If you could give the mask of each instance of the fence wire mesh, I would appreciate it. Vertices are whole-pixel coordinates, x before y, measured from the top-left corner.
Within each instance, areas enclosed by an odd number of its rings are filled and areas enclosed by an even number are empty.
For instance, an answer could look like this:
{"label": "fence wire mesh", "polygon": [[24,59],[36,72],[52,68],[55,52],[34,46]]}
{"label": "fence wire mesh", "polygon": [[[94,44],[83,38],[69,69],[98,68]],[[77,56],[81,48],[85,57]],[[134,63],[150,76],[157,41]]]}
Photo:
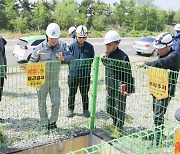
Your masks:
{"label": "fence wire mesh", "polygon": [[147,130],[137,132],[130,135],[124,136],[120,138],[111,140],[112,141],[104,142],[103,142],[97,145],[95,145],[85,148],[79,149],[81,150],[73,151],[69,152],[69,154],[77,154],[75,153],[82,154],[95,154],[99,153],[104,154],[108,153],[119,154],[119,153],[123,154],[127,154],[131,153],[136,154],[150,154],[154,153],[158,154],[163,153],[169,154],[173,153],[174,149],[174,130],[179,127],[179,123],[175,122],[171,122],[173,123],[166,124],[164,131],[166,134],[167,135],[165,140],[162,140],[162,144],[160,146],[153,148],[149,148],[151,143],[151,139],[154,137],[156,133],[155,128],[145,129]]}
{"label": "fence wire mesh", "polygon": [[[136,141],[138,140],[149,136],[148,130],[154,126],[153,121],[153,104],[152,106],[153,99],[147,87],[148,78],[147,73],[147,69],[137,69],[135,65],[133,64],[122,62],[120,63],[115,60],[108,60],[106,64],[100,60],[99,63],[99,69],[98,73],[94,74],[96,66],[93,63],[91,68],[92,59],[84,61],[82,60],[76,62],[73,66],[79,68],[79,72],[84,72],[91,70],[90,82],[83,82],[83,86],[90,84],[89,95],[89,111],[92,111],[91,103],[93,103],[93,87],[92,89],[93,80],[92,75],[98,75],[96,104],[95,119],[89,118],[83,115],[83,106],[81,94],[78,88],[75,98],[75,104],[72,118],[67,117],[68,109],[68,98],[69,92],[68,81],[69,77],[68,76],[69,70],[67,64],[61,64],[60,72],[58,81],[60,88],[60,108],[57,123],[58,129],[48,130],[43,127],[40,119],[39,112],[37,90],[38,89],[27,86],[26,78],[27,76],[26,71],[21,69],[20,65],[7,66],[7,79],[5,79],[3,97],[2,96],[0,118],[2,118],[0,125],[0,147],[24,147],[44,142],[58,138],[66,138],[74,136],[74,132],[77,131],[82,132],[89,129],[90,120],[95,120],[94,124],[96,128],[100,128],[102,129],[114,137],[121,138],[117,140],[123,142],[119,145],[130,147],[135,147],[139,150],[143,150],[142,145],[146,147],[149,143],[144,142],[141,144],[136,144],[143,141]],[[120,103],[119,98],[121,93],[121,89],[119,83],[124,74],[131,75],[131,71],[128,68],[132,70],[132,75],[134,78],[135,93],[131,93],[126,99],[125,108],[122,113],[125,116],[122,134],[120,134],[113,136],[113,131],[108,126],[113,124],[113,117],[117,120],[112,113],[112,116],[107,112],[107,96],[109,96],[107,90],[109,88],[118,95],[118,97],[110,96],[110,98]],[[171,138],[171,146],[173,146],[173,141],[172,137],[175,129],[178,125],[168,125],[170,122],[175,124],[174,112],[179,106],[180,99],[179,94],[180,84],[180,80],[178,79],[176,88],[175,97],[172,97],[167,109],[165,116],[165,125],[164,134],[170,138]],[[47,108],[47,112],[50,117],[51,114],[51,109],[52,107],[50,94],[48,95],[46,100]],[[117,72],[118,78],[107,74],[106,70],[108,66],[112,72]],[[105,142],[104,145],[107,149],[111,149],[117,146]],[[73,87],[77,80],[82,81],[82,76],[79,77],[75,76],[71,86]],[[132,86],[134,83],[123,79],[123,84]],[[56,82],[51,79],[46,83]],[[144,132],[145,135],[140,135],[139,131]],[[133,139],[131,134],[135,134],[136,138]],[[98,148],[102,153],[102,149],[97,146],[93,146]],[[52,68],[55,74],[58,70]],[[83,76],[89,78],[86,72]],[[118,108],[112,112],[117,112]],[[113,84],[118,86],[112,87]],[[118,128],[117,124],[114,128]],[[112,84],[108,81],[113,81]],[[69,99],[73,97],[70,95]],[[171,152],[173,151],[171,147]],[[128,69],[126,69],[127,65]],[[153,131],[151,131],[152,135]]]}

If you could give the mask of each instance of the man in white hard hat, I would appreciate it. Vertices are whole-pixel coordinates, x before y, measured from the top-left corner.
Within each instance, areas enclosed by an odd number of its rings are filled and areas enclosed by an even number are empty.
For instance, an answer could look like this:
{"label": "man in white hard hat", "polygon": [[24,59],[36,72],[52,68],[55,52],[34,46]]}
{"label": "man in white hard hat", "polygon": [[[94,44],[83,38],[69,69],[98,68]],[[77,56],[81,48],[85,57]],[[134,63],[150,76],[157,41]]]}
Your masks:
{"label": "man in white hard hat", "polygon": [[[41,121],[46,128],[51,129],[57,128],[56,121],[57,123],[59,113],[60,101],[59,77],[60,67],[61,61],[69,61],[73,59],[73,57],[67,46],[63,41],[59,40],[60,34],[60,28],[58,24],[54,23],[50,23],[47,27],[46,32],[47,39],[37,46],[31,55],[29,63],[44,62],[46,62],[46,77],[45,82],[41,87],[37,89],[38,99],[38,104]],[[46,106],[46,102],[47,94],[49,93],[51,100],[52,105],[51,114],[50,118],[48,118],[47,108]]]}
{"label": "man in white hard hat", "polygon": [[179,23],[175,25],[174,30],[175,32],[173,38],[173,43],[172,47],[175,51],[180,53],[180,24]]}
{"label": "man in white hard hat", "polygon": [[[0,36],[0,103],[2,99],[3,88],[4,84],[4,79],[6,76],[7,67],[6,64],[7,66],[7,61],[6,57],[5,48],[6,43],[7,43],[5,39]],[[0,122],[1,122],[4,120],[0,118]]]}
{"label": "man in white hard hat", "polygon": [[69,66],[68,84],[69,88],[68,105],[68,110],[67,117],[69,117],[69,118],[74,116],[75,102],[75,96],[77,92],[78,86],[82,97],[82,101],[83,115],[84,116],[88,118],[90,116],[89,107],[89,99],[88,94],[90,86],[90,81],[91,65],[93,61],[94,55],[94,49],[93,45],[92,45],[86,41],[88,33],[87,28],[86,26],[81,25],[79,26],[78,26],[76,30],[77,40],[69,46],[69,48],[75,59],[76,60],[70,61]]}
{"label": "man in white hard hat", "polygon": [[73,41],[76,41],[76,36],[77,38],[76,33],[76,28],[72,26],[73,27],[70,27],[68,31],[69,31],[69,35],[73,38]]}
{"label": "man in white hard hat", "polygon": [[150,146],[151,147],[158,146],[162,144],[163,136],[164,120],[164,116],[166,112],[168,105],[172,97],[174,97],[175,93],[175,90],[178,77],[178,73],[180,68],[180,55],[178,52],[174,52],[174,51],[171,47],[173,39],[170,33],[166,32],[159,34],[153,44],[155,48],[156,48],[159,55],[159,57],[158,59],[154,61],[148,62],[142,63],[144,62],[139,62],[136,64],[137,68],[139,68],[145,66],[150,66],[165,69],[170,69],[171,71],[169,75],[169,78],[168,97],[164,99],[157,99],[154,95],[153,98],[153,110],[154,116],[153,114],[154,124],[156,127],[155,132],[156,130],[155,138]]}
{"label": "man in white hard hat", "polygon": [[128,55],[121,50],[118,46],[119,46],[121,40],[120,36],[117,31],[113,30],[109,30],[105,35],[103,44],[105,44],[106,48],[106,53],[102,55],[101,54],[103,64],[104,64],[106,69],[105,73],[106,79],[107,99],[107,111],[111,116],[113,120],[113,125],[109,125],[108,128],[112,131],[113,131],[112,137],[118,137],[123,134],[124,130],[125,111],[126,105],[126,97],[131,93],[134,91],[133,86],[133,80],[130,62]]}

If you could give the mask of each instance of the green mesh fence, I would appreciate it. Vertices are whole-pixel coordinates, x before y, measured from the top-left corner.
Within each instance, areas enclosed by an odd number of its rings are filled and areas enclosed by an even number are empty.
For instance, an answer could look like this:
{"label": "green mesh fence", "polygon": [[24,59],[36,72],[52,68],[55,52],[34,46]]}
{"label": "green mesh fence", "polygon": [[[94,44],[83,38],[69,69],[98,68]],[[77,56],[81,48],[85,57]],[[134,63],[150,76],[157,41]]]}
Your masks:
{"label": "green mesh fence", "polygon": [[[144,132],[146,139],[149,135],[149,129],[154,127],[153,118],[153,108],[152,104],[153,100],[147,87],[147,69],[137,69],[135,65],[110,59],[103,60],[95,59],[93,64],[93,59],[84,60],[78,60],[73,62],[74,70],[78,69],[78,72],[84,76],[74,76],[71,86],[73,88],[77,88],[76,81],[81,82],[85,78],[89,80],[81,83],[83,86],[87,86],[89,89],[88,95],[89,101],[88,110],[92,111],[89,119],[87,115],[83,114],[83,110],[87,110],[87,108],[83,109],[82,94],[84,95],[82,86],[81,93],[80,90],[79,85],[75,96],[73,113],[73,117],[67,117],[68,109],[68,99],[72,99],[72,96],[69,97],[68,76],[69,71],[68,64],[61,64],[59,77],[58,81],[53,79],[54,75],[47,81],[47,85],[52,85],[50,84],[59,82],[61,97],[60,95],[60,108],[57,123],[58,129],[48,130],[44,128],[41,120],[40,119],[37,93],[37,89],[27,86],[26,79],[26,71],[21,69],[20,65],[8,66],[7,71],[8,76],[4,84],[4,90],[1,105],[0,118],[4,119],[0,122],[0,143],[1,147],[24,147],[48,141],[61,137],[63,138],[74,137],[74,132],[79,131],[81,132],[95,128],[100,128],[104,130],[112,136],[117,138],[122,144],[128,146],[131,142],[133,144],[138,138],[141,142],[142,137],[138,131]],[[169,137],[173,136],[169,132],[173,134],[176,127],[173,125],[168,126],[168,123],[175,122],[174,115],[175,110],[179,107],[179,96],[180,83],[178,78],[176,89],[175,97],[172,97],[166,112],[164,122],[165,123],[164,134]],[[115,113],[121,108],[121,106],[112,111],[110,115],[107,111],[107,105],[112,108],[112,104],[107,104],[107,95],[110,99],[125,105],[125,109],[120,114],[125,116],[124,121],[123,128],[119,129],[119,125],[115,123],[115,127],[120,133],[113,132],[109,126],[112,126],[113,122],[113,118],[123,123],[123,119],[118,119]],[[132,88],[128,89],[133,93],[133,86],[135,86],[135,92],[126,97],[126,101],[120,99],[121,89],[121,84],[125,84]],[[51,69],[48,69],[48,73],[58,73],[57,66],[60,63],[49,63]],[[50,119],[52,106],[49,93],[46,100],[48,115]],[[107,75],[106,69],[110,69],[110,71],[115,72],[116,77]],[[104,143],[104,145],[107,149],[111,149],[115,147],[108,143]],[[108,95],[108,88],[113,91],[117,95]],[[136,150],[143,150],[143,147],[135,144]],[[148,146],[150,141],[144,142],[143,139],[143,144],[145,148]],[[132,139],[133,134],[140,136]],[[102,149],[97,146],[93,146],[101,151]],[[173,140],[171,137],[171,148],[173,145]],[[114,87],[112,85],[109,81],[113,81]],[[91,69],[91,75],[87,74]],[[122,83],[121,82],[121,78],[125,78]],[[152,129],[152,135],[155,130]],[[96,83],[97,77],[99,82]],[[55,91],[51,90],[52,94]],[[59,98],[54,97],[55,100]],[[96,102],[95,105],[91,103]],[[131,76],[132,73],[133,79]]]}
{"label": "green mesh fence", "polygon": [[154,153],[158,154],[163,153],[170,154],[174,152],[174,130],[179,127],[179,123],[174,122],[172,123],[166,124],[164,131],[165,133],[166,131],[167,136],[161,138],[162,142],[160,143],[162,144],[157,147],[153,148],[149,148],[151,143],[152,138],[155,136],[155,128],[148,129],[145,131],[140,131],[136,133],[116,139],[106,142],[102,142],[101,144],[95,145],[85,148],[79,149],[81,150],[73,151],[69,152],[69,154],[74,154],[78,153],[79,154],[83,154],[87,153],[90,154],[103,153],[107,153],[120,154],[118,153],[127,154],[131,153],[136,154],[150,154]]}
{"label": "green mesh fence", "polygon": [[[45,97],[47,92],[46,105],[44,108],[44,112],[47,108],[48,119],[40,116],[39,111],[43,112],[43,107],[38,107],[38,97],[37,92],[40,89],[27,86],[27,82],[26,79],[27,75],[27,71],[21,69],[21,65],[7,66],[7,72],[8,76],[4,84],[4,90],[1,105],[0,118],[2,118],[0,125],[1,128],[0,133],[0,147],[15,147],[19,148],[24,147],[32,145],[37,145],[40,143],[46,143],[57,138],[65,139],[71,137],[76,136],[76,132],[83,132],[89,130],[89,126],[90,118],[88,118],[83,115],[83,111],[82,98],[80,94],[79,87],[75,99],[75,104],[74,115],[71,119],[67,117],[68,105],[68,95],[69,91],[68,82],[68,72],[69,74],[68,64],[62,64],[55,62],[46,63],[46,80],[42,92]],[[51,113],[53,103],[51,103],[52,101],[56,104],[59,100],[57,92],[57,84],[59,84],[60,90],[60,105],[58,118],[57,123],[58,128],[56,129],[49,130],[44,127],[48,120],[52,119]],[[79,68],[78,64],[79,65],[84,65],[82,66],[91,69],[91,63],[93,62],[93,58],[85,61],[77,61],[77,65],[73,65]],[[80,68],[79,71],[84,73],[86,70]],[[90,81],[88,86],[92,86],[92,81]],[[57,74],[60,69],[60,72],[57,80]],[[82,83],[86,85],[86,82]],[[51,97],[54,99],[51,101]],[[41,98],[41,102],[44,98]],[[78,79],[81,80],[81,78]],[[91,97],[88,98],[91,99]]]}
{"label": "green mesh fence", "polygon": [[[119,104],[123,104],[126,106],[123,112],[119,112],[125,115],[124,124],[124,128],[121,134],[126,135],[137,132],[141,130],[145,130],[154,126],[153,117],[153,98],[151,94],[148,89],[148,80],[147,69],[142,68],[138,70],[134,64],[131,65],[132,75],[135,80],[134,84],[135,88],[135,93],[131,93],[126,99],[126,101],[120,101],[118,94],[121,94],[119,84],[117,89],[113,89],[112,85],[117,82],[121,81],[117,79],[112,75],[111,76],[105,75],[105,67],[109,67],[110,71],[116,71],[114,75],[120,76],[124,76],[124,67],[127,63],[115,61],[117,60],[108,59],[108,66],[104,66],[101,62],[98,77],[98,86],[96,116],[96,120],[95,125],[105,130],[110,132],[110,135],[114,135],[111,130],[113,122],[118,119],[116,115],[116,118],[114,113],[110,114],[106,111],[107,105],[107,97],[110,97],[110,99],[114,99],[113,101]],[[175,97],[172,97],[167,107],[165,107],[167,110],[164,119],[164,123],[167,124],[170,122],[175,121],[174,113],[179,106],[180,99],[179,94],[180,83],[178,78],[175,93]],[[113,90],[114,94],[119,93],[113,97],[108,95],[107,86],[105,86],[105,81],[111,82],[113,83],[108,83],[110,93]],[[133,82],[124,81],[125,84],[132,86]],[[177,78],[178,72],[172,72]],[[112,112],[117,112],[119,111],[115,105],[116,110]],[[125,70],[126,72],[130,72],[129,70]],[[170,85],[172,85],[172,81],[170,81]],[[118,125],[114,125],[117,127],[118,129]],[[115,120],[113,121],[113,117]],[[117,64],[122,63],[124,64]],[[174,80],[176,79],[171,79]],[[122,120],[124,119],[119,119]]]}

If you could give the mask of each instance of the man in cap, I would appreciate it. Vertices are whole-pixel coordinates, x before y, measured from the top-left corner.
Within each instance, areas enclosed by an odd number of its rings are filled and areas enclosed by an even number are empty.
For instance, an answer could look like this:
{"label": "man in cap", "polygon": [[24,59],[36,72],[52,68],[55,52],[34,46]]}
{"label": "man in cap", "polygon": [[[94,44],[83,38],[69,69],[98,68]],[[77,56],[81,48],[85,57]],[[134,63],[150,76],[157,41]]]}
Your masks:
{"label": "man in cap", "polygon": [[[56,121],[57,123],[59,113],[60,101],[60,96],[59,79],[60,65],[60,61],[69,61],[73,59],[73,57],[67,46],[63,41],[59,40],[60,34],[60,28],[58,24],[54,23],[50,23],[47,27],[46,32],[47,39],[37,46],[31,55],[29,63],[42,62],[46,62],[46,76],[45,83],[37,89],[38,97],[38,104],[41,121],[46,128],[51,129],[57,128]],[[51,116],[52,117],[48,118],[46,102],[47,94],[49,93],[51,99],[52,107],[51,112]]]}
{"label": "man in cap", "polygon": [[81,25],[77,27],[76,32],[77,40],[69,46],[69,48],[73,55],[75,59],[76,60],[70,61],[69,66],[68,84],[69,88],[68,105],[68,110],[67,117],[73,117],[74,114],[73,114],[75,107],[75,103],[74,105],[75,100],[75,96],[77,92],[78,86],[82,97],[82,102],[83,114],[85,117],[89,117],[90,116],[89,107],[89,99],[88,94],[90,86],[90,81],[91,65],[93,61],[94,55],[94,48],[91,44],[86,41],[88,32],[87,31],[87,27],[82,25]]}
{"label": "man in cap", "polygon": [[159,34],[153,44],[155,48],[156,48],[159,55],[159,57],[158,59],[154,61],[148,62],[142,63],[144,62],[139,62],[136,64],[137,68],[143,67],[146,66],[150,66],[165,69],[170,69],[171,71],[169,75],[169,82],[168,89],[169,89],[168,93],[168,97],[163,99],[157,99],[154,95],[153,98],[153,111],[154,115],[153,116],[155,128],[155,138],[152,142],[150,146],[151,147],[158,146],[162,144],[163,135],[164,121],[164,116],[166,112],[168,105],[172,97],[174,97],[175,93],[175,89],[178,77],[178,73],[180,68],[180,55],[178,52],[174,52],[174,51],[171,47],[173,40],[173,39],[170,33],[166,32]]}

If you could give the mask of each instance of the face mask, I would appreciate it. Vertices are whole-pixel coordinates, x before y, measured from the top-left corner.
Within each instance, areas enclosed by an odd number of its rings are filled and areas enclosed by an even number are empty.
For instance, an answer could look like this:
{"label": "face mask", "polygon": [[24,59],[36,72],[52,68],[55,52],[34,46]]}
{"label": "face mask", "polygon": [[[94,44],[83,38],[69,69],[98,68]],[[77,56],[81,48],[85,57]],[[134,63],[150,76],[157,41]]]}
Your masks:
{"label": "face mask", "polygon": [[175,36],[176,37],[180,36],[180,31],[175,31],[174,37]]}

